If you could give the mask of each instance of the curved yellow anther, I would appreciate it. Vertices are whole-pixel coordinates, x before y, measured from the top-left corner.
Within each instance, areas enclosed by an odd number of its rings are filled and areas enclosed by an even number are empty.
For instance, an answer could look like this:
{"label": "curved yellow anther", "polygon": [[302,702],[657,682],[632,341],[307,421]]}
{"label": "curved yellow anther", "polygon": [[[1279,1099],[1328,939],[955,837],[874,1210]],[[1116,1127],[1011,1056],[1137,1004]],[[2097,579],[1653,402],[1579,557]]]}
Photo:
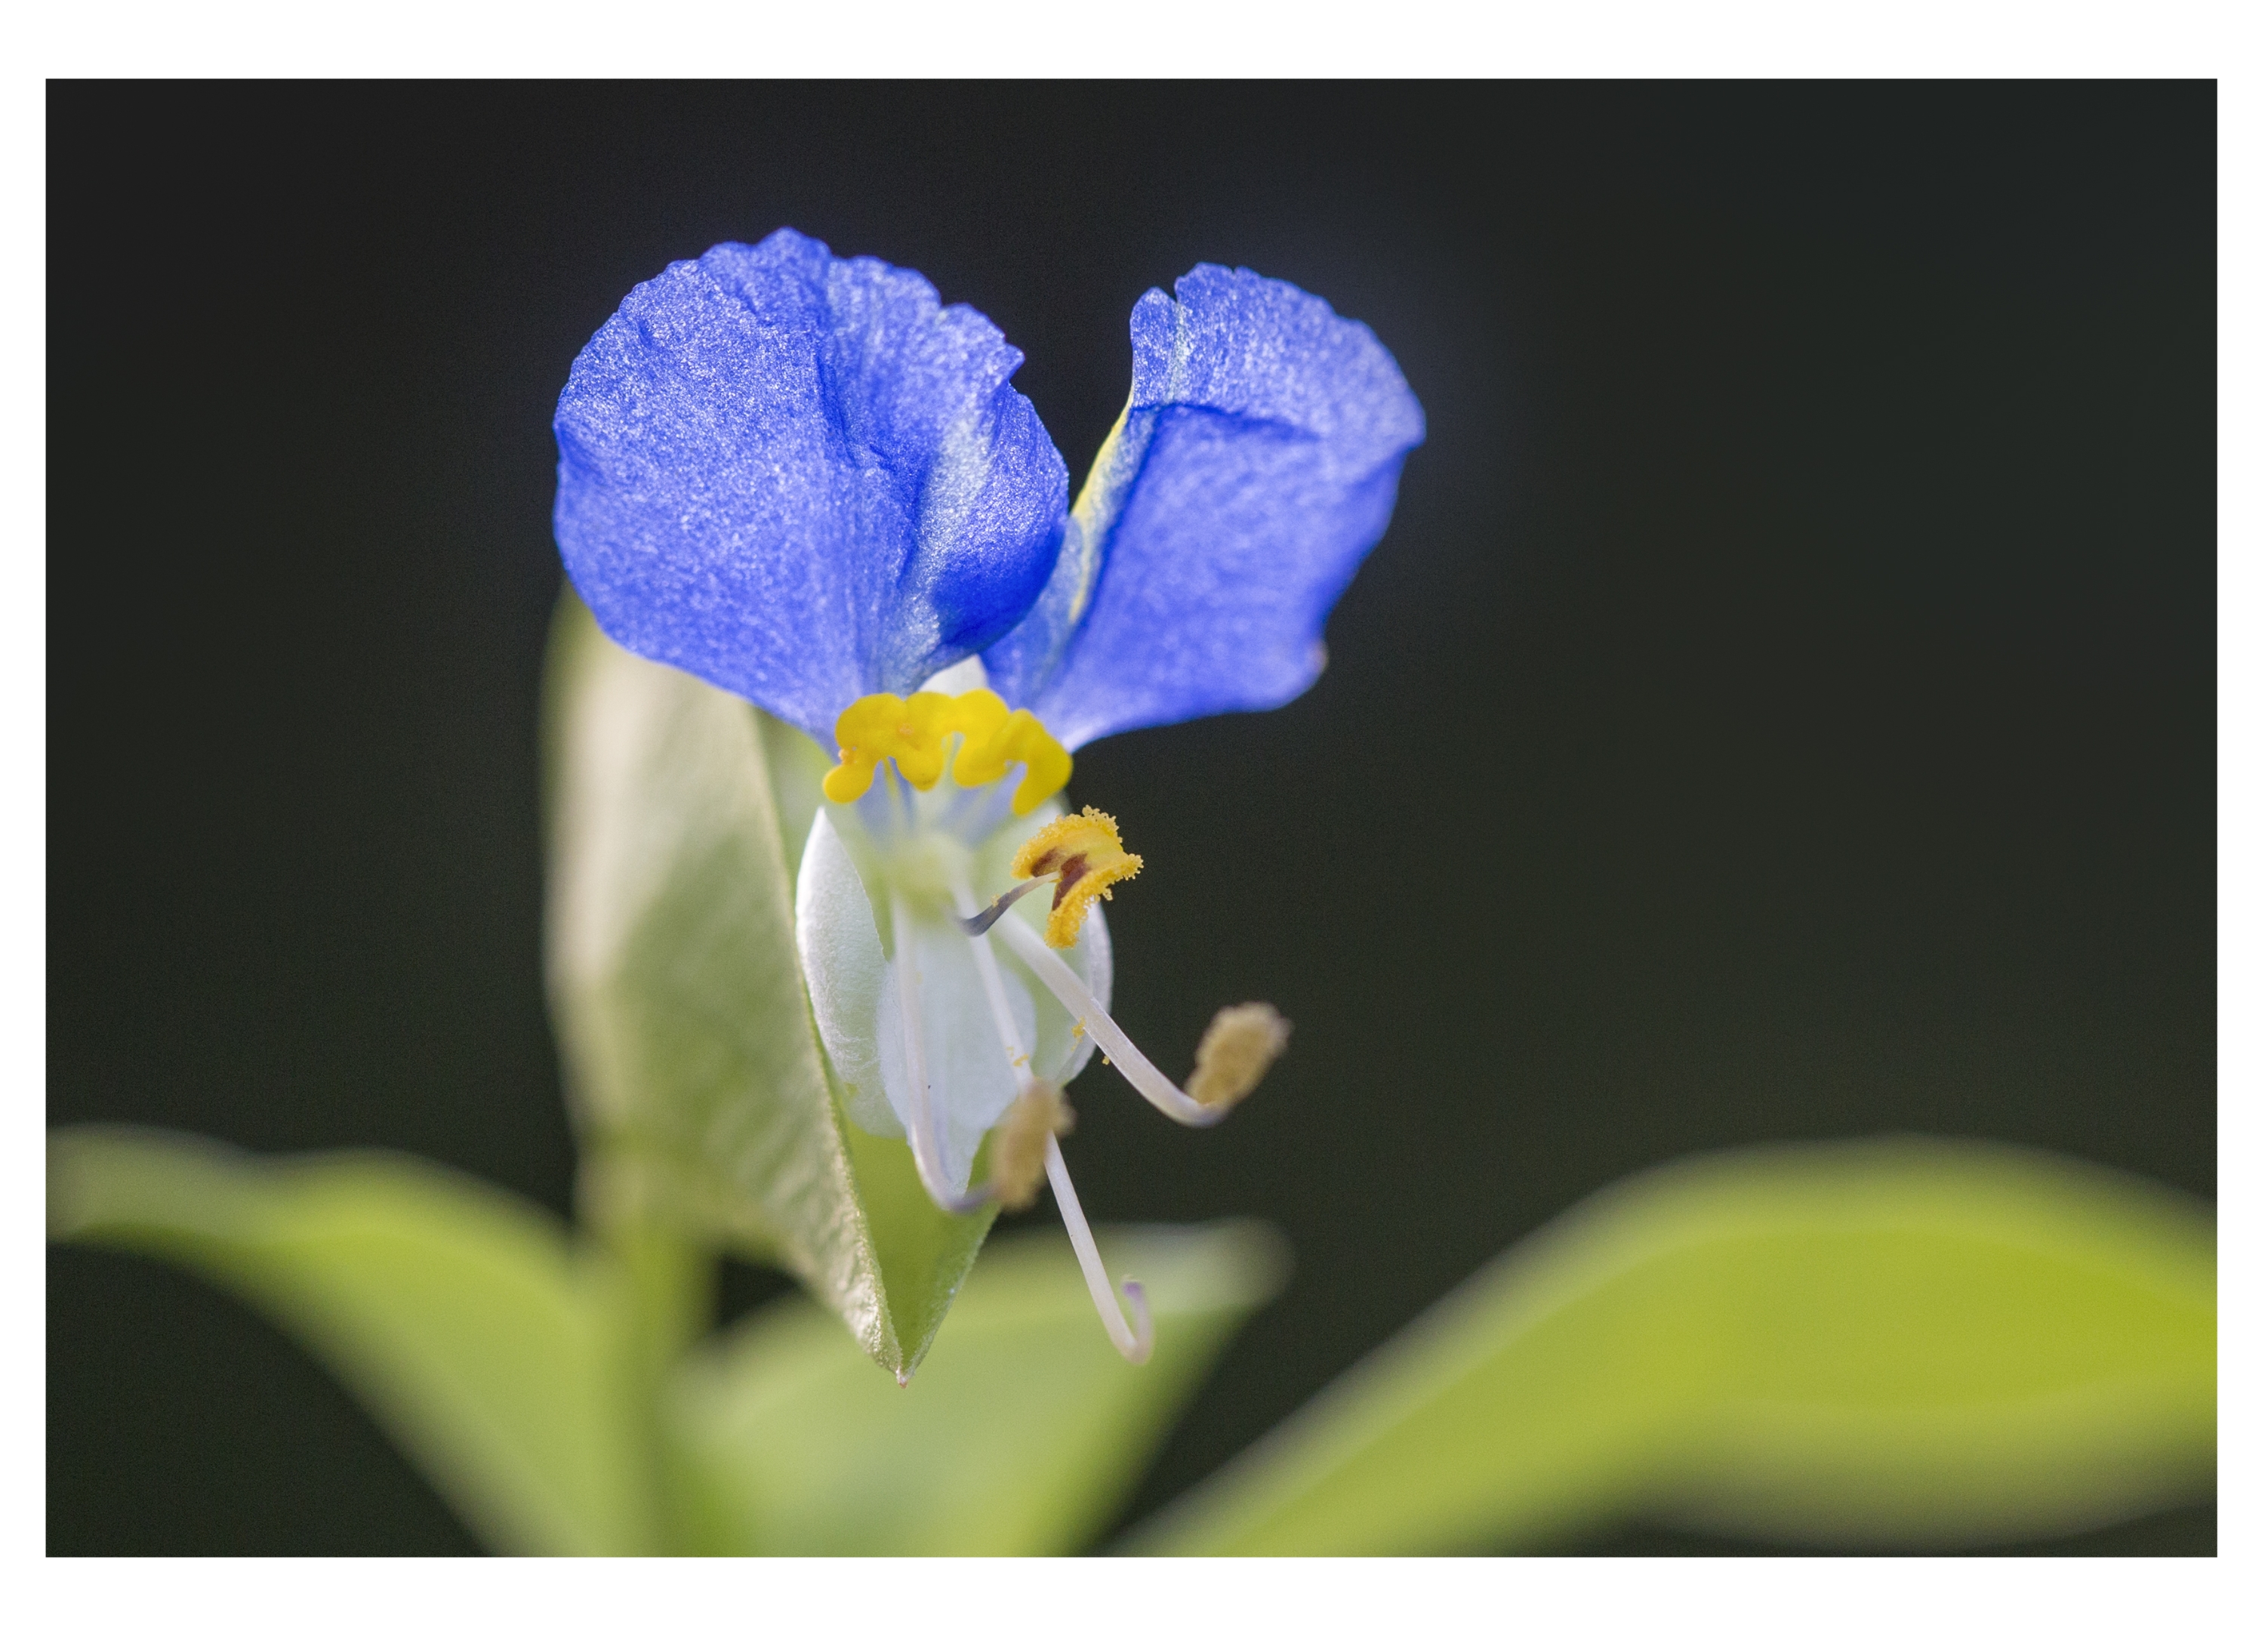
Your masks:
{"label": "curved yellow anther", "polygon": [[840,754],[842,763],[828,772],[822,780],[822,791],[828,799],[836,802],[853,802],[870,789],[881,756],[870,751],[844,748]]}
{"label": "curved yellow anther", "polygon": [[863,795],[869,788],[882,760],[895,756],[904,742],[909,723],[904,699],[887,693],[863,697],[845,709],[838,718],[836,734],[842,764],[822,780],[822,791],[832,801],[847,803]]}
{"label": "curved yellow anther", "polygon": [[1022,880],[1054,874],[1057,882],[1042,938],[1048,945],[1062,950],[1075,945],[1089,904],[1095,897],[1111,898],[1110,885],[1138,875],[1143,858],[1123,852],[1114,818],[1089,806],[1080,815],[1062,816],[1046,825],[1020,849],[1010,866],[1011,876]]}
{"label": "curved yellow anther", "polygon": [[[1015,815],[1026,816],[1067,784],[1072,769],[1072,756],[1056,742],[1037,718],[1026,709],[1005,714],[1003,720],[987,739],[981,742],[972,734],[955,763],[954,779],[963,786],[983,786],[1001,777],[1010,761],[1024,763],[1027,771],[1011,802]],[[990,697],[989,691],[974,694]]]}
{"label": "curved yellow anther", "polygon": [[836,731],[842,763],[823,779],[822,791],[834,802],[850,802],[865,794],[881,762],[893,760],[909,784],[924,793],[935,786],[946,768],[947,739],[959,735],[962,744],[954,758],[954,779],[962,786],[978,786],[999,779],[1011,762],[1024,764],[1027,771],[1011,802],[1014,814],[1026,815],[1068,782],[1072,759],[1028,711],[1010,712],[1005,702],[990,690],[979,689],[954,696],[923,691],[906,698],[886,693],[860,697],[840,714]]}

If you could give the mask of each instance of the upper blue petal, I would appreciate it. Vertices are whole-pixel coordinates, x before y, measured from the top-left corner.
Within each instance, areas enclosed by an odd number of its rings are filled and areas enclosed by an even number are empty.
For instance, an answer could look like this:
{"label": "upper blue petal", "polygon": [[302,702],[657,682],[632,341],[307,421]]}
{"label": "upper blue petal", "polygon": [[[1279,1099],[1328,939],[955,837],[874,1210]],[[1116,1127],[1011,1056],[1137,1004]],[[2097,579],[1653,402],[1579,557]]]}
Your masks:
{"label": "upper blue petal", "polygon": [[830,742],[836,713],[861,694],[913,691],[928,675],[990,645],[1021,619],[1054,566],[1064,525],[1066,470],[1029,402],[1007,382],[1024,358],[983,316],[963,306],[944,308],[925,278],[873,259],[836,260],[823,244],[784,228],[756,246],[724,243],[637,287],[577,358],[554,420],[561,457],[554,527],[571,579],[608,635],[633,651],[702,675]]}
{"label": "upper blue petal", "polygon": [[1322,622],[1390,517],[1403,457],[1424,439],[1424,417],[1391,355],[1364,324],[1336,316],[1325,300],[1248,271],[1202,264],[1175,283],[1176,299],[1152,289],[1131,314],[1135,378],[1129,404],[1079,499],[1051,579],[1025,623],[985,654],[986,668],[1004,697],[1034,709],[1068,748],[1116,732],[1219,712],[1277,707],[1307,689],[1321,673]]}

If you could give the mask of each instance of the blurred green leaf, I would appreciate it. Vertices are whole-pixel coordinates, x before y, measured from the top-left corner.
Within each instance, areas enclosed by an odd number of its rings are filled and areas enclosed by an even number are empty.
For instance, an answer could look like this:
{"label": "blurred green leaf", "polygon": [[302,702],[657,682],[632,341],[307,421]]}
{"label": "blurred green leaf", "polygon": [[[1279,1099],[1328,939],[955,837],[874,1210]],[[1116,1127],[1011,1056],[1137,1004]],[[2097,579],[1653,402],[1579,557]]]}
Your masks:
{"label": "blurred green leaf", "polygon": [[2191,1199],[2066,1159],[1984,1145],[1888,1139],[1852,1144],[1776,1147],[1679,1162],[1615,1185],[1503,1256],[1134,1539],[1164,1551],[1297,1554],[1535,1548],[1609,1517],[1636,1517],[1829,1546],[1933,1547],[2069,1532],[2211,1493],[2216,1453],[2215,1245],[2211,1212]]}
{"label": "blurred green leaf", "polygon": [[653,1479],[615,1339],[610,1271],[577,1257],[558,1222],[529,1204],[467,1177],[407,1157],[374,1153],[259,1160],[203,1140],[138,1129],[74,1129],[49,1136],[49,1228],[55,1239],[129,1249],[195,1270],[245,1298],[330,1365],[494,1550],[511,1553],[624,1554],[652,1550]]}
{"label": "blurred green leaf", "polygon": [[807,829],[824,756],[740,699],[615,646],[569,592],[555,620],[546,700],[550,788],[549,956],[552,1003],[585,1150],[585,1205],[599,1219],[656,1214],[691,1234],[784,1266],[841,1317],[873,1358],[902,1377],[918,1364],[990,1226],[991,1213],[954,1218],[926,1201],[905,1144],[857,1133],[842,1116],[808,1009],[793,940],[793,820]]}
{"label": "blurred green leaf", "polygon": [[856,1358],[827,1317],[800,1300],[761,1311],[685,1368],[676,1399],[682,1457],[707,1485],[705,1547],[720,1553],[1025,1554],[1067,1552],[1093,1539],[1129,1490],[1164,1432],[1223,1344],[1280,1283],[1282,1252],[1271,1230],[1250,1223],[1111,1230],[1102,1237],[1107,1260],[1145,1281],[1158,1327],[1156,1352],[1145,1367],[1128,1366],[1102,1332],[1068,1244],[1053,1234],[997,1244],[969,1279],[920,1376],[902,1389]]}

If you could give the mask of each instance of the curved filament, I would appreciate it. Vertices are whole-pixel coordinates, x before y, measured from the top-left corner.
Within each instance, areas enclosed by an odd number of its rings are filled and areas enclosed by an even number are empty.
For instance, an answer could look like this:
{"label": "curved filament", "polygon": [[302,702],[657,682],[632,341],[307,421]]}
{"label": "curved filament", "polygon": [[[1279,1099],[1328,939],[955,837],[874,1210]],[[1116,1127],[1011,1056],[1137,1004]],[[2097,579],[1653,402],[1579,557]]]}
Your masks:
{"label": "curved filament", "polygon": [[973,937],[983,937],[1017,901],[1049,880],[1042,877],[1032,879],[1002,894],[988,907],[980,911],[969,911],[974,901],[964,889],[958,891],[960,911],[968,914],[956,919],[964,932]]}
{"label": "curved filament", "polygon": [[1011,946],[1085,1029],[1108,1059],[1135,1089],[1169,1118],[1189,1126],[1210,1126],[1223,1119],[1229,1106],[1203,1104],[1174,1086],[1133,1044],[1071,968],[1021,919],[1011,916],[1001,919],[1000,928]]}
{"label": "curved filament", "polygon": [[1111,1342],[1129,1362],[1138,1365],[1149,1360],[1154,1346],[1154,1326],[1141,1282],[1130,1278],[1121,1283],[1133,1317],[1130,1325],[1114,1296],[1110,1279],[1079,1201],[1057,1139],[1051,1134],[1047,1140],[1046,1161],[1049,1179],[1094,1305]]}

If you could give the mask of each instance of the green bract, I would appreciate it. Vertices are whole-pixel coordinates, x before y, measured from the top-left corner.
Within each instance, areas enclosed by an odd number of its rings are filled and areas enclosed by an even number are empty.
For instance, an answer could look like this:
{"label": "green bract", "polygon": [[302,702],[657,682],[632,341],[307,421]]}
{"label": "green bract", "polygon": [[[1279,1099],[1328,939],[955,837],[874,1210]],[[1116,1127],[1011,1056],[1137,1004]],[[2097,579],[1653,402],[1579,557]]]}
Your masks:
{"label": "green bract", "polygon": [[815,749],[737,697],[615,646],[570,596],[556,622],[549,682],[551,874],[547,930],[553,1004],[585,1156],[585,1199],[602,1215],[642,1219],[787,1268],[841,1316],[873,1358],[902,1376],[917,1367],[991,1223],[990,1211],[957,1217],[929,1205],[903,1141],[861,1133],[833,1094],[799,971],[793,930],[793,855],[800,852],[816,801]]}

